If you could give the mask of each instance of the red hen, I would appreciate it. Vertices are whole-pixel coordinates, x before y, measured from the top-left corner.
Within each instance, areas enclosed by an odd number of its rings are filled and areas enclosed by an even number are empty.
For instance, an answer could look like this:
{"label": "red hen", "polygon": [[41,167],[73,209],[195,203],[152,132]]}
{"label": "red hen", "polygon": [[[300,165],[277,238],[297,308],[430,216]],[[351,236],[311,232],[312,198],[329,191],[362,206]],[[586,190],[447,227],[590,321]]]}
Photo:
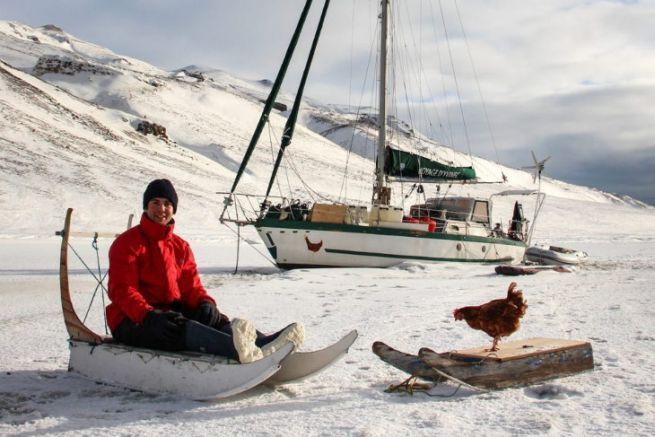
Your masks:
{"label": "red hen", "polygon": [[519,329],[520,325],[520,319],[524,316],[527,309],[527,303],[523,298],[523,294],[521,290],[515,290],[516,283],[512,282],[509,286],[506,298],[496,299],[479,306],[469,306],[455,309],[453,313],[455,320],[465,320],[471,328],[483,331],[493,338],[493,342],[490,351],[494,351],[498,350],[498,343],[502,337],[507,337]]}

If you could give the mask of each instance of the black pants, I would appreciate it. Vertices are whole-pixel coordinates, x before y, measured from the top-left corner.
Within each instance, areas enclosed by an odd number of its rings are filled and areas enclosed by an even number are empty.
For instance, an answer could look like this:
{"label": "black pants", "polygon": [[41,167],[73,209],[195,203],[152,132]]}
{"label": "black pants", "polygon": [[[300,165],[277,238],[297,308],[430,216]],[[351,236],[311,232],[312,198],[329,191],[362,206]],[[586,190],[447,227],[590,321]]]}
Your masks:
{"label": "black pants", "polygon": [[[134,346],[169,351],[177,351],[186,350],[222,356],[233,359],[238,360],[238,354],[234,346],[230,324],[226,324],[218,328],[207,326],[193,320],[187,320],[183,325],[179,336],[173,340],[165,338],[159,333],[125,318],[112,333],[114,338],[118,342]],[[258,331],[255,344],[260,347],[276,339],[283,330],[270,335],[266,335]]]}

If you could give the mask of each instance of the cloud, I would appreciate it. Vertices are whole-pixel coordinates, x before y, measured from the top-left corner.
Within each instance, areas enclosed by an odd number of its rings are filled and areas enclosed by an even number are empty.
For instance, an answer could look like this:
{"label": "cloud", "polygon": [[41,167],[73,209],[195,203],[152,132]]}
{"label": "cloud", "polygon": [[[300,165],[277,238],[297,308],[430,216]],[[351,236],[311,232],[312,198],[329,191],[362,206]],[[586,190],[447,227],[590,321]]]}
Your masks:
{"label": "cloud", "polygon": [[548,170],[549,175],[555,178],[576,184],[596,187],[604,191],[620,194],[625,194],[655,206],[655,173],[653,169],[655,165],[655,144],[653,148],[634,151],[606,150],[593,159],[584,159],[580,156],[564,153],[558,163],[553,166],[553,171]]}
{"label": "cloud", "polygon": [[546,173],[555,178],[578,184],[592,186],[611,192],[628,194],[640,200],[655,204],[655,179],[651,170],[655,164],[655,126],[652,122],[655,118],[655,106],[651,104],[655,98],[655,88],[646,86],[606,88],[597,87],[581,93],[552,96],[526,102],[522,105],[506,105],[494,107],[494,116],[501,115],[501,128],[496,137],[502,143],[501,160],[519,168],[529,162],[527,151],[534,150],[538,157],[552,156],[547,165]]}

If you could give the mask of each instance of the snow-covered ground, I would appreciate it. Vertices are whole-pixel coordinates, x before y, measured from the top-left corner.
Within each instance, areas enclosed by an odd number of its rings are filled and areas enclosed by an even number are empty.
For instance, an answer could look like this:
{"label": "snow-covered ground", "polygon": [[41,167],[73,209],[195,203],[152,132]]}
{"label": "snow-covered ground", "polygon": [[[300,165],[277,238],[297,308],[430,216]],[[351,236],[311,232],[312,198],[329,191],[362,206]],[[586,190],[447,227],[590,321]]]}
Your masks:
{"label": "snow-covered ground", "polygon": [[[3,239],[0,275],[0,371],[0,435],[64,434],[117,435],[206,434],[253,435],[272,434],[295,435],[443,435],[455,433],[582,435],[651,435],[655,429],[655,330],[653,322],[655,315],[655,228],[652,215],[640,218],[644,230],[626,235],[597,235],[592,227],[570,239],[549,241],[589,252],[590,263],[574,273],[543,272],[536,275],[516,278],[530,305],[515,339],[542,336],[591,341],[595,364],[593,371],[528,387],[479,394],[462,389],[448,398],[384,393],[385,388],[407,376],[378,360],[370,350],[372,342],[380,339],[400,349],[415,352],[424,345],[440,351],[488,344],[489,337],[452,320],[452,310],[461,305],[478,304],[503,295],[511,278],[495,275],[492,266],[460,264],[407,264],[387,269],[327,269],[278,271],[248,246],[242,246],[239,274],[234,275],[235,246],[228,236],[211,241],[193,240],[204,284],[228,314],[253,319],[261,330],[273,330],[293,321],[305,322],[307,337],[304,349],[311,350],[330,343],[353,327],[361,334],[347,356],[326,371],[300,383],[274,389],[259,387],[221,402],[194,402],[173,396],[151,395],[99,384],[67,372],[68,349],[58,294],[58,238]],[[95,285],[79,263],[73,263],[71,281],[78,312],[83,315]],[[75,239],[75,246],[94,267],[95,258],[89,240]],[[554,236],[566,217],[541,226],[546,233]],[[99,330],[101,316],[97,299],[89,323]],[[439,394],[452,394],[454,386],[438,389]],[[105,244],[100,247],[104,265]]]}
{"label": "snow-covered ground", "polygon": [[[378,360],[370,350],[373,341],[382,340],[404,351],[416,352],[422,346],[444,351],[489,344],[487,336],[451,319],[454,307],[479,304],[504,295],[511,279],[493,274],[493,266],[409,263],[390,269],[345,269],[278,271],[261,253],[267,252],[252,229],[242,231],[252,247],[242,242],[239,273],[235,274],[236,235],[217,222],[222,198],[215,192],[228,190],[261,108],[262,85],[209,71],[203,83],[179,73],[169,73],[82,41],[53,28],[34,29],[14,23],[0,23],[0,146],[0,426],[1,435],[69,434],[106,435],[219,434],[348,435],[438,435],[451,433],[586,435],[652,435],[655,431],[655,323],[655,209],[606,193],[545,178],[541,186],[548,195],[533,240],[588,251],[591,261],[575,273],[546,272],[516,279],[530,305],[522,327],[511,339],[543,336],[591,341],[596,365],[593,371],[530,387],[509,389],[485,394],[460,390],[448,398],[384,393],[384,388],[406,376]],[[176,228],[193,246],[205,286],[229,316],[249,318],[264,332],[301,320],[306,326],[306,350],[321,348],[354,327],[361,335],[347,356],[323,373],[305,381],[275,389],[259,387],[221,402],[196,402],[173,396],[151,395],[99,384],[67,372],[68,350],[58,291],[59,240],[53,232],[62,228],[66,207],[74,207],[74,230],[123,230],[129,213],[139,213],[142,191],[153,177],[171,177],[181,195]],[[330,140],[311,130],[309,125],[298,127],[291,155],[315,190],[326,195],[360,201],[369,198],[372,163],[360,155],[346,156],[343,129]],[[482,178],[495,179],[503,171],[509,178],[508,189],[535,188],[531,174],[474,158]],[[84,315],[95,284],[73,257],[70,282],[78,314]],[[49,73],[36,77],[32,68],[41,55],[70,56],[82,70],[72,75]],[[270,152],[254,159],[244,178],[245,189],[260,192],[267,181]],[[169,141],[137,134],[135,124],[144,119],[167,125]],[[87,322],[97,330],[102,330],[102,300],[97,296]],[[75,239],[74,246],[93,267],[96,258],[89,240]],[[345,196],[341,189],[340,166],[348,160],[353,183]],[[513,204],[500,200],[493,218],[506,224]],[[486,185],[451,189],[485,197],[498,187]],[[295,191],[302,185],[289,162],[282,172]],[[284,125],[284,114],[274,113],[270,121],[275,129]],[[101,241],[99,258],[106,268],[107,241]],[[305,108],[320,113],[323,124],[327,108]],[[527,217],[532,218],[530,201],[525,202]]]}

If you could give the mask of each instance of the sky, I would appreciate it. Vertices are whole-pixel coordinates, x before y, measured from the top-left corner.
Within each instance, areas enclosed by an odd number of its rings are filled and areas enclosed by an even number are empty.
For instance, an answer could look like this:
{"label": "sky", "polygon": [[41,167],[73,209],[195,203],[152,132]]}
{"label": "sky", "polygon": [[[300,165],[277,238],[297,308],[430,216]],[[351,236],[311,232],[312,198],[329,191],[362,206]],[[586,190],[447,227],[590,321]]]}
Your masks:
{"label": "sky", "polygon": [[[458,86],[469,139],[474,154],[516,167],[531,165],[530,149],[540,158],[550,157],[545,172],[547,176],[612,192],[626,194],[655,205],[655,122],[655,27],[655,1],[601,1],[579,0],[522,1],[442,0],[444,16],[455,25],[449,25],[449,44],[421,41],[421,50],[429,53],[431,47],[468,53],[453,57],[468,68],[457,67]],[[267,1],[150,1],[0,0],[0,19],[36,26],[53,23],[76,37],[170,70],[194,64],[224,70],[247,79],[274,79],[304,1],[299,0]],[[324,103],[357,104],[359,73],[369,65],[378,2],[374,0],[333,0],[305,94]],[[420,27],[439,26],[433,15],[440,3],[417,0],[397,3],[404,16],[422,17]],[[290,67],[287,91],[293,92],[302,67],[301,62]],[[307,28],[313,30],[322,2],[316,0]],[[310,37],[306,35],[297,52],[306,53]],[[436,88],[443,86],[435,80],[431,84]]]}

